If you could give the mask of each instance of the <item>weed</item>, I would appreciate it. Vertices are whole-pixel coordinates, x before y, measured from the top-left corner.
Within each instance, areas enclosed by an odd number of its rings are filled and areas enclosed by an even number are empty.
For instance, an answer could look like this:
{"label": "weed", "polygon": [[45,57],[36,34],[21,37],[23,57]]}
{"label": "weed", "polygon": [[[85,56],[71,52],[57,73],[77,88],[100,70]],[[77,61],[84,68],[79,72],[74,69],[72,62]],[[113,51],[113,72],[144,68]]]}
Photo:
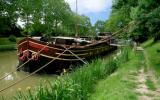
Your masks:
{"label": "weed", "polygon": [[153,82],[148,78],[147,78],[146,82],[145,82],[148,88],[149,89],[155,91],[156,89],[156,88]]}

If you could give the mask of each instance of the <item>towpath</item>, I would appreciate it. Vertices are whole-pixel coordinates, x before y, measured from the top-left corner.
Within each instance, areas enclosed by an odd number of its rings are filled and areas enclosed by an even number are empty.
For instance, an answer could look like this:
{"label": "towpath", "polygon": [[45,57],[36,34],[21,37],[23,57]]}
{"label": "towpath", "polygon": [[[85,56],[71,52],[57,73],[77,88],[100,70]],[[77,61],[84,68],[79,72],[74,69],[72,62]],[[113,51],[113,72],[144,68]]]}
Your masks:
{"label": "towpath", "polygon": [[157,87],[159,87],[157,83],[158,83],[156,78],[155,76],[155,72],[153,68],[151,67],[150,66],[147,53],[145,50],[140,47],[140,50],[142,50],[144,57],[144,59],[140,61],[140,69],[136,72],[137,74],[132,77],[134,77],[132,81],[134,81],[136,84],[135,92],[136,92],[138,99],[139,100],[160,100],[160,88]]}
{"label": "towpath", "polygon": [[99,81],[95,84],[94,93],[92,93],[89,99],[90,100],[160,100],[160,89],[158,85],[158,81],[156,77],[155,76],[155,70],[151,65],[150,67],[150,62],[148,58],[148,54],[147,54],[146,50],[141,47],[137,47],[138,51],[132,51],[132,56],[130,57],[130,61],[122,65],[121,66],[116,72],[100,81]]}

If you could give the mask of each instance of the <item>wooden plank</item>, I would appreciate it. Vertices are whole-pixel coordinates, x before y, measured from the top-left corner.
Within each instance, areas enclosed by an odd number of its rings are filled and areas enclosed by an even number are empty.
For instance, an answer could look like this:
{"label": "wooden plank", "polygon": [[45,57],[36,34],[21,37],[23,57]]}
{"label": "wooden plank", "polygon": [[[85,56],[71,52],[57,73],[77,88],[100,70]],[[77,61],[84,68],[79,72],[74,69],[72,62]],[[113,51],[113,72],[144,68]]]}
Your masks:
{"label": "wooden plank", "polygon": [[110,44],[110,46],[113,46],[122,47],[126,45],[114,44]]}

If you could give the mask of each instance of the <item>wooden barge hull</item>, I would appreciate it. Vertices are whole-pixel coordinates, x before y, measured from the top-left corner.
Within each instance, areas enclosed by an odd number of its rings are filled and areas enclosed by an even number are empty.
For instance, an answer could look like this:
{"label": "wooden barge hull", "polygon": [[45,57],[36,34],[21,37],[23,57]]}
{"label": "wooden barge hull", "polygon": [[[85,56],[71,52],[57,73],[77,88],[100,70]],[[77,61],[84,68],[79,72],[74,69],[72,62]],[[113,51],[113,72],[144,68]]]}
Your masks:
{"label": "wooden barge hull", "polygon": [[[102,54],[107,53],[116,49],[116,47],[112,46],[110,46],[107,40],[101,41],[84,46],[75,46],[65,45],[61,45],[50,43],[39,41],[36,40],[31,38],[25,38],[18,43],[18,51],[19,65],[17,66],[20,66],[29,60],[30,61],[21,68],[21,69],[28,72],[32,72],[43,66],[53,59],[55,59],[52,63],[47,66],[42,70],[40,72],[54,73],[55,72],[59,70],[61,70],[65,68],[69,68],[69,67],[71,64],[84,63],[79,60],[80,57],[83,61],[89,60],[94,57],[96,57]],[[79,57],[78,59],[75,55],[77,55]],[[65,50],[68,49],[69,51]],[[72,54],[76,54],[74,55]],[[20,56],[21,54],[21,58]],[[64,54],[61,54],[62,53]],[[59,56],[60,55],[62,56]]]}

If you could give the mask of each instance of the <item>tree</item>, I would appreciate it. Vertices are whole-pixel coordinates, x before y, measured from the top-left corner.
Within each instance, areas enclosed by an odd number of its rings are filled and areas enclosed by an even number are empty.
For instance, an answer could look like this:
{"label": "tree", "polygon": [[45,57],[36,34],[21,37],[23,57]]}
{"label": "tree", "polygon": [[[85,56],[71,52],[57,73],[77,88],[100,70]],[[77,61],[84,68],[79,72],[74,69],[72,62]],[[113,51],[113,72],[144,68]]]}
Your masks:
{"label": "tree", "polygon": [[10,34],[19,35],[20,31],[19,27],[17,27],[15,23],[16,23],[17,15],[15,11],[16,11],[16,9],[15,0],[1,0],[0,3],[0,34],[4,36],[9,36]]}
{"label": "tree", "polygon": [[[108,19],[105,23],[105,30],[111,32],[118,32],[116,31],[120,30],[128,25],[128,22],[129,24],[132,20],[130,16],[130,13],[133,7],[137,6],[137,1],[139,0],[115,0],[113,1],[112,12],[110,16],[109,21]],[[119,37],[126,38],[128,37],[128,33],[127,35],[128,30],[123,30],[125,31],[119,31],[122,33],[118,33],[119,35]]]}
{"label": "tree", "polygon": [[92,35],[91,30],[91,24],[90,20],[87,16],[83,15],[81,16],[79,16],[78,26],[78,30],[79,32],[78,33],[83,36]]}
{"label": "tree", "polygon": [[94,26],[96,31],[100,32],[104,32],[105,30],[105,22],[100,20],[98,20],[95,24]]}
{"label": "tree", "polygon": [[[156,0],[139,0],[138,5],[134,8],[133,9],[131,13],[132,16],[131,16],[133,20],[135,20],[137,22],[136,27],[135,25],[132,29],[132,33],[136,32],[137,34],[136,33],[137,40],[139,40],[143,41],[150,37],[155,37],[157,40],[158,36],[160,40],[159,28],[159,24],[160,20],[159,21],[160,16],[159,13],[160,9],[158,8],[160,8],[159,3],[160,5],[160,2]],[[130,35],[134,36],[136,35],[132,34]]]}
{"label": "tree", "polygon": [[18,19],[25,23],[24,26],[23,30],[31,35],[41,35],[43,32],[43,34],[54,35],[54,36],[59,35],[71,35],[75,34],[75,26],[77,23],[77,16],[80,20],[80,24],[82,24],[86,28],[82,27],[80,28],[80,32],[83,33],[89,32],[89,28],[88,30],[86,27],[90,27],[90,22],[89,18],[83,16],[77,15],[73,12],[72,13],[71,9],[67,3],[63,0],[1,0],[0,5],[2,5],[0,8],[0,27],[0,32],[3,33],[7,33],[5,32],[17,29],[14,27],[19,25],[16,25]]}

